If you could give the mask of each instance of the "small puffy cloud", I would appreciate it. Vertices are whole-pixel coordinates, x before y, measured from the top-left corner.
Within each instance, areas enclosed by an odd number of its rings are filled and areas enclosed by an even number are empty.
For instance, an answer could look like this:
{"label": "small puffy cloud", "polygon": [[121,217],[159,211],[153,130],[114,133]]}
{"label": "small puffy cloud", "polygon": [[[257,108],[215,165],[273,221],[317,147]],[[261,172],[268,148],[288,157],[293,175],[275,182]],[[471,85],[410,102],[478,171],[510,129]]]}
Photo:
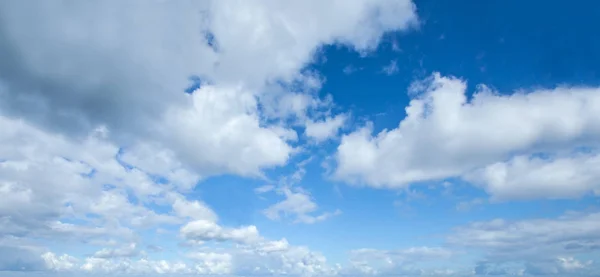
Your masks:
{"label": "small puffy cloud", "polygon": [[254,192],[258,194],[261,194],[269,192],[274,190],[275,188],[275,186],[273,185],[264,185],[259,187],[258,187],[254,189]]}
{"label": "small puffy cloud", "polygon": [[237,228],[225,228],[220,226],[214,222],[205,220],[195,220],[188,223],[181,227],[180,232],[183,237],[189,240],[202,242],[209,241],[216,241],[220,242],[227,241],[231,241],[239,243],[251,243],[257,241],[260,237],[257,229],[254,225]]}
{"label": "small puffy cloud", "polygon": [[341,114],[334,117],[328,117],[321,121],[310,121],[306,123],[305,133],[308,137],[313,139],[317,141],[317,142],[321,142],[334,137],[338,134],[338,132],[343,126],[347,120],[348,116],[344,114]]}
{"label": "small puffy cloud", "polygon": [[348,65],[343,68],[343,73],[347,75],[348,75],[352,74],[363,69],[362,67],[360,68],[355,67],[357,66],[352,65]]}

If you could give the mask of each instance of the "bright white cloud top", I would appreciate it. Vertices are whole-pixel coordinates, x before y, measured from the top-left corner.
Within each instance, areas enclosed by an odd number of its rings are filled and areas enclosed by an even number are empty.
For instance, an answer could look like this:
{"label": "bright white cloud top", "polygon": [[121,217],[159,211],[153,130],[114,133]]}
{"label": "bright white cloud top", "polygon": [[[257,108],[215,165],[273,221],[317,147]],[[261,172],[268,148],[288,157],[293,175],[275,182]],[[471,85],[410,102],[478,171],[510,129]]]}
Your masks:
{"label": "bright white cloud top", "polygon": [[[582,148],[597,147],[600,136],[600,88],[564,88],[500,95],[482,85],[469,101],[466,95],[466,83],[458,79],[435,75],[431,79],[414,85],[417,95],[406,108],[406,116],[396,129],[382,131],[374,136],[368,126],[343,137],[337,153],[338,165],[335,177],[376,187],[400,187],[416,182],[464,176],[482,186],[492,195],[499,198],[578,197],[587,192],[597,192],[600,187],[596,154],[581,152]],[[550,158],[539,158],[534,155],[548,154]]]}

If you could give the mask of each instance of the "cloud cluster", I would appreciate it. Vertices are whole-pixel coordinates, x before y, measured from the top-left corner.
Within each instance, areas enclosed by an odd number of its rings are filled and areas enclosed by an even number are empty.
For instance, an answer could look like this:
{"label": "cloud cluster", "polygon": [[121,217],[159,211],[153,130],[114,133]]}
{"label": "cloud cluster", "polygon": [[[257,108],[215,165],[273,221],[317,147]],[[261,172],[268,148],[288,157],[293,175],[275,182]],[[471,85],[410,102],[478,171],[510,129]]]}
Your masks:
{"label": "cloud cluster", "polygon": [[[191,166],[200,175],[226,173],[257,175],[262,168],[281,165],[286,162],[292,150],[285,140],[293,131],[280,126],[264,126],[258,103],[267,109],[280,106],[294,92],[306,103],[315,102],[314,96],[291,88],[310,88],[315,86],[315,75],[301,70],[310,63],[321,45],[338,43],[363,51],[376,48],[383,32],[407,28],[416,22],[415,8],[411,0],[393,1],[357,1],[350,4],[333,1],[304,1],[283,5],[273,1],[185,1],[175,4],[154,0],[123,3],[99,1],[72,4],[68,1],[30,5],[24,2],[14,1],[2,3],[0,36],[2,47],[0,103],[3,114],[24,119],[50,130],[70,135],[85,135],[99,126],[106,126],[119,146],[133,143],[141,137],[170,151],[174,158]],[[189,96],[182,93],[191,75],[201,76],[213,85]],[[35,20],[25,20],[27,14],[35,14]],[[302,113],[308,106],[300,104],[298,112]],[[327,10],[336,10],[336,17],[331,17]],[[316,135],[320,138],[327,134],[321,132]],[[318,3],[321,8],[312,9]]]}
{"label": "cloud cluster", "polygon": [[[111,274],[296,275],[301,276],[364,275],[447,276],[521,274],[589,274],[594,263],[584,256],[600,249],[599,213],[573,213],[554,219],[475,222],[455,229],[444,247],[415,247],[395,250],[361,249],[353,251],[347,265],[331,264],[322,254],[284,239],[265,238],[256,225],[227,226],[207,203],[188,195],[200,181],[213,175],[228,174],[266,179],[266,170],[287,165],[290,159],[314,143],[322,143],[343,134],[351,113],[333,113],[333,99],[318,95],[325,78],[308,68],[324,45],[340,44],[358,52],[375,50],[385,32],[405,30],[417,23],[416,8],[411,0],[297,1],[284,3],[272,0],[152,1],[0,1],[0,228],[0,271],[53,271],[59,274]],[[406,109],[407,116],[393,129],[374,134],[370,125],[343,135],[336,154],[335,179],[381,188],[400,188],[414,183],[458,177],[486,190],[494,200],[549,198],[575,198],[600,191],[597,144],[600,133],[600,89],[563,87],[502,95],[482,85],[471,97],[463,80],[434,74],[430,79],[413,84],[411,91],[415,96]],[[309,191],[296,185],[304,174],[304,162],[298,171],[280,185],[256,188],[258,194],[273,192],[284,199],[262,210],[268,219],[310,224],[341,214],[339,210],[321,211]],[[457,248],[483,252],[485,258],[472,270],[431,267],[430,261],[449,261],[457,257]],[[143,234],[160,229],[180,246],[176,250],[148,245]],[[64,243],[89,252],[66,253],[71,249],[53,250]],[[384,71],[390,75],[399,70],[394,60]],[[150,255],[143,248],[157,250]]]}
{"label": "cloud cluster", "polygon": [[483,188],[496,199],[573,198],[598,191],[596,154],[597,140],[600,136],[600,90],[593,88],[575,88],[561,87],[551,90],[539,90],[501,95],[481,85],[471,97],[466,94],[467,84],[463,80],[434,74],[431,78],[414,84],[411,89],[417,95],[406,108],[406,116],[395,129],[384,130],[373,136],[371,125],[343,136],[337,152],[338,167],[334,173],[335,178],[353,183],[380,188],[394,188],[405,187],[413,183],[457,177],[461,177]]}
{"label": "cloud cluster", "polygon": [[484,256],[475,268],[475,273],[481,275],[511,275],[518,274],[541,275],[578,276],[593,276],[597,269],[593,260],[588,258],[600,249],[600,225],[598,219],[600,214],[596,212],[588,213],[580,213],[569,212],[555,219],[528,219],[513,221],[498,219],[487,221],[474,222],[467,225],[456,228],[453,234],[447,238],[448,244],[459,249],[482,252]]}
{"label": "cloud cluster", "polygon": [[[265,169],[285,165],[298,148],[298,137],[309,137],[319,142],[336,135],[346,118],[328,112],[332,101],[319,98],[317,93],[322,81],[318,73],[305,70],[323,44],[340,44],[359,51],[375,50],[384,32],[407,29],[417,21],[414,4],[409,0],[341,1],[299,1],[283,4],[277,1],[126,1],[79,1],[5,1],[0,4],[0,141],[0,191],[5,199],[0,206],[0,248],[17,254],[0,256],[0,270],[44,270],[125,274],[193,273],[212,274],[231,274],[236,273],[321,275],[330,272],[324,257],[304,247],[289,245],[286,240],[272,241],[260,236],[256,226],[229,227],[220,225],[218,215],[200,199],[189,199],[185,196],[204,178],[218,174],[263,177]],[[140,233],[149,228],[180,229],[178,238],[192,245],[190,255],[170,260],[152,259],[139,247],[145,244]],[[100,248],[93,254],[56,254],[46,247],[62,243],[85,248]],[[223,252],[196,248],[214,244],[228,246]],[[309,111],[316,109],[327,111],[314,117]],[[298,213],[303,221],[307,220],[308,209]],[[195,89],[187,90],[192,75]],[[305,129],[306,135],[296,133]]]}

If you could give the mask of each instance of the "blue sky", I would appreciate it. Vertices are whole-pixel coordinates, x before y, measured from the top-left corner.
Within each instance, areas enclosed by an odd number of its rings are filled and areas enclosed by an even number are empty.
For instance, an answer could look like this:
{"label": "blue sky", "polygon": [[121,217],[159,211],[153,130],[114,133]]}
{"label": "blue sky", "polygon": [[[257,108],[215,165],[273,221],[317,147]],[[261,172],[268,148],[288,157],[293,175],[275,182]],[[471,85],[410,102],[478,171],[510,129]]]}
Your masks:
{"label": "blue sky", "polygon": [[139,276],[205,275],[210,276],[526,276],[597,276],[600,272],[600,156],[598,152],[600,133],[600,35],[595,31],[600,11],[594,1],[444,1],[378,0],[328,1],[84,1],[6,1],[0,3],[0,92],[0,148],[0,244],[0,276]]}

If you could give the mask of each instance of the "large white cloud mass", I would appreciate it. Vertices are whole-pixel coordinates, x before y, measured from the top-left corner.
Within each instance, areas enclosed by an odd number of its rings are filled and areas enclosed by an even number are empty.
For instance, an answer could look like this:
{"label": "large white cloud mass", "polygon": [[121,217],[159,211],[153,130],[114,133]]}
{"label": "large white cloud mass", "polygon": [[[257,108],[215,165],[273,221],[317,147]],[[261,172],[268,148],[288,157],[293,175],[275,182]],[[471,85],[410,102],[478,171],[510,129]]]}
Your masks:
{"label": "large white cloud mass", "polygon": [[539,90],[502,95],[480,85],[470,100],[466,98],[467,83],[462,80],[435,74],[426,80],[414,84],[412,88],[417,95],[406,108],[406,116],[395,129],[381,131],[373,136],[371,125],[343,136],[337,152],[338,165],[333,177],[352,183],[381,188],[402,188],[414,183],[460,177],[482,187],[496,199],[569,198],[579,197],[587,193],[599,193],[597,150],[600,134],[600,89],[595,88],[561,87],[551,90]]}
{"label": "large white cloud mass", "polygon": [[[335,272],[322,255],[300,246],[291,246],[286,239],[269,240],[261,236],[256,226],[222,226],[216,213],[201,200],[185,197],[199,181],[208,176],[227,173],[262,178],[264,169],[285,165],[297,149],[298,134],[287,122],[290,117],[302,126],[309,126],[307,135],[319,142],[336,134],[343,117],[336,117],[332,123],[308,116],[308,110],[329,110],[330,99],[319,97],[317,93],[322,81],[318,73],[305,70],[323,45],[342,44],[358,51],[374,50],[385,32],[406,29],[417,22],[414,4],[410,0],[312,1],[143,1],[44,1],[27,0],[0,2],[0,139],[0,253],[0,270],[43,270],[124,274],[196,273],[205,274],[288,274],[321,275]],[[186,254],[175,260],[158,260],[148,257],[139,231],[180,229],[172,238],[187,246]],[[90,254],[56,254],[44,243],[82,245],[98,249]],[[190,94],[183,93],[190,84],[189,76],[198,76],[202,83]],[[310,208],[298,211],[299,221],[320,220],[306,214],[315,210]],[[298,192],[287,196],[311,202]]]}

